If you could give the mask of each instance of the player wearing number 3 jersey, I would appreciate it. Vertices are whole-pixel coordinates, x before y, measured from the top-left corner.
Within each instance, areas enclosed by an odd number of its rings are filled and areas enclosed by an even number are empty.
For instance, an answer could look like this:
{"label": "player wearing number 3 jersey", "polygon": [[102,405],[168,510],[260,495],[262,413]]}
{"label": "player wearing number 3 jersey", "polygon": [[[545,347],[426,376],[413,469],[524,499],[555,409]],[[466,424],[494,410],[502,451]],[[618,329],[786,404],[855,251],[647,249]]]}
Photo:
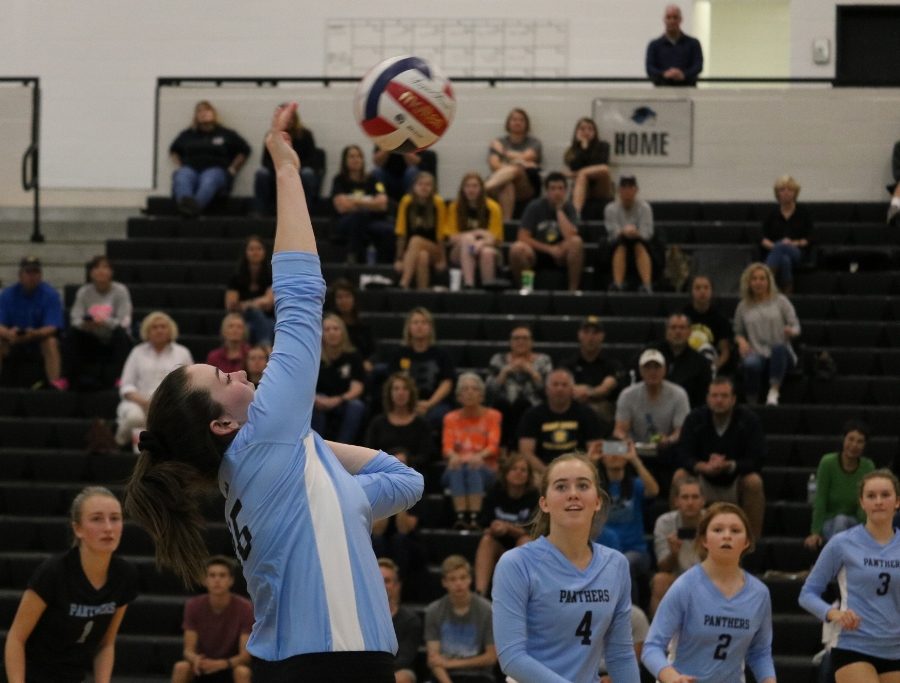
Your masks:
{"label": "player wearing number 3 jersey", "polygon": [[737,505],[716,502],[706,511],[698,527],[696,542],[698,552],[703,560],[679,577],[663,598],[655,615],[643,647],[641,658],[648,670],[662,683],[718,683],[743,681],[745,662],[759,683],[774,683],[776,679],[771,649],[772,637],[771,601],[766,585],[740,568],[740,556],[752,549],[753,542],[746,514]]}
{"label": "player wearing number 3 jersey", "polygon": [[[893,527],[893,517],[900,503],[900,485],[891,471],[881,469],[866,474],[860,483],[859,502],[866,515],[866,523],[834,535],[825,546],[802,589],[799,598],[800,605],[821,620],[840,624],[841,631],[836,645],[831,651],[836,683],[900,683],[900,535],[900,531]],[[821,595],[831,580],[837,580],[841,595],[840,607],[835,608],[821,599]]]}
{"label": "player wearing number 3 jersey", "polygon": [[76,496],[71,507],[71,524],[75,539],[71,550],[42,563],[31,577],[6,638],[5,657],[7,680],[12,683],[72,683],[83,680],[90,670],[96,683],[110,683],[113,669],[115,639],[127,606],[137,595],[137,573],[133,566],[113,554],[121,538],[123,521],[120,503],[110,491],[102,487],[87,487]]}
{"label": "player wearing number 3 jersey", "polygon": [[562,455],[551,462],[542,477],[540,505],[533,530],[538,539],[505,553],[497,564],[492,592],[494,638],[503,672],[518,683],[594,683],[599,680],[600,661],[604,653],[608,672],[615,683],[639,683],[639,672],[631,637],[631,592],[628,562],[622,554],[590,541],[596,534],[605,498],[599,487],[596,467],[581,455]]}
{"label": "player wearing number 3 jersey", "polygon": [[127,509],[146,527],[156,541],[158,559],[192,581],[203,573],[202,519],[196,500],[198,493],[217,488],[225,497],[225,516],[253,603],[255,622],[248,643],[255,683],[278,683],[297,680],[393,682],[393,655],[397,646],[383,582],[370,541],[372,522],[414,505],[424,489],[422,476],[390,455],[360,447],[323,441],[310,427],[321,344],[321,316],[325,288],[311,224],[297,170],[300,163],[283,132],[297,105],[277,109],[266,143],[276,168],[278,217],[273,260],[273,287],[277,320],[273,353],[257,391],[242,372],[225,374],[206,364],[173,370],[156,390],[148,414],[148,432],[141,436],[141,454],[128,487]]}

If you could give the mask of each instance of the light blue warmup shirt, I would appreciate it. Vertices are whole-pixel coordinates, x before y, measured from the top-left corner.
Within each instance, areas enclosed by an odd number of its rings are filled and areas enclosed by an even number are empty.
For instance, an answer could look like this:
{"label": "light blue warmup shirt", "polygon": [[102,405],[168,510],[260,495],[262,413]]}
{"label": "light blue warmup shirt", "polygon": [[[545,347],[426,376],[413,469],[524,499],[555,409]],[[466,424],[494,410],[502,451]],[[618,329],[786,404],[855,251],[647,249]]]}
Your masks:
{"label": "light blue warmup shirt", "polygon": [[492,593],[494,638],[503,672],[519,683],[594,683],[598,681],[601,661],[605,652],[607,671],[616,683],[639,683],[639,672],[631,635],[631,586],[628,561],[617,551],[592,543],[593,555],[591,562],[583,571],[574,566],[546,537],[542,536],[534,541],[504,553],[495,570]]}
{"label": "light blue warmup shirt", "polygon": [[900,659],[900,533],[895,528],[893,538],[885,545],[879,544],[862,524],[835,535],[826,544],[802,588],[799,598],[799,605],[824,622],[831,605],[822,600],[821,595],[830,581],[837,579],[841,594],[841,609],[852,609],[861,619],[856,630],[842,630],[838,638],[837,647],[879,658]]}
{"label": "light blue warmup shirt", "polygon": [[[701,565],[695,565],[680,576],[666,593],[655,615],[643,647],[641,659],[651,674],[658,677],[660,671],[671,664],[681,675],[695,676],[698,683],[742,682],[745,661],[758,681],[776,675],[771,651],[772,637],[771,601],[768,588],[760,581],[744,571],[745,585],[731,598],[726,598],[713,583]],[[666,653],[673,636],[674,659],[670,663]]]}
{"label": "light blue warmup shirt", "polygon": [[219,471],[219,485],[226,498],[225,514],[254,608],[255,621],[248,644],[249,653],[261,659],[276,662],[299,654],[344,651],[373,651],[396,652],[397,644],[382,577],[369,539],[372,521],[411,507],[423,493],[423,477],[382,451],[356,475],[349,475],[323,440],[309,428],[320,359],[322,310],[325,287],[317,255],[304,252],[278,252],[273,257],[273,286],[277,319],[274,350],[243,425],[225,455]]}

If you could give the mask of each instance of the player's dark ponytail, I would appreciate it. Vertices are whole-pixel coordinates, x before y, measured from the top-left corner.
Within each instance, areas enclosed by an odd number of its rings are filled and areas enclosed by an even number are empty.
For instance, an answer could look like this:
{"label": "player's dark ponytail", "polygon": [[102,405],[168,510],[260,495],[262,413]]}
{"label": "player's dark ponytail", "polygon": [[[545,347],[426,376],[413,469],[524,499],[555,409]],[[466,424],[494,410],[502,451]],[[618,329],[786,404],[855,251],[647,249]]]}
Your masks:
{"label": "player's dark ponytail", "polygon": [[208,391],[192,389],[185,367],[181,367],[168,374],[153,395],[148,412],[147,431],[141,434],[140,444],[141,452],[126,488],[125,509],[150,535],[155,544],[157,565],[171,568],[187,585],[201,582],[205,574],[204,560],[209,555],[203,536],[205,522],[201,507],[203,502],[216,492],[218,468],[223,455],[233,437],[218,437],[211,432],[209,423],[221,416],[222,407],[213,400]]}

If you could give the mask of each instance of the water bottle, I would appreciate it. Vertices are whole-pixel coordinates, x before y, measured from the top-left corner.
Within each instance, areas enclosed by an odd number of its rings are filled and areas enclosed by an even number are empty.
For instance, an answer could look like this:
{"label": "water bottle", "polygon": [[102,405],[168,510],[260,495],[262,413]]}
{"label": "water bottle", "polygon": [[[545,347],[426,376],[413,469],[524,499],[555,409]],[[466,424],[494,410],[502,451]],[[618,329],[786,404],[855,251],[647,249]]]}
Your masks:
{"label": "water bottle", "polygon": [[366,250],[366,264],[370,266],[375,265],[377,261],[377,251],[374,245],[370,244]]}
{"label": "water bottle", "polygon": [[817,486],[816,477],[815,473],[811,473],[808,480],[807,485],[807,501],[810,505],[814,504],[817,490]]}

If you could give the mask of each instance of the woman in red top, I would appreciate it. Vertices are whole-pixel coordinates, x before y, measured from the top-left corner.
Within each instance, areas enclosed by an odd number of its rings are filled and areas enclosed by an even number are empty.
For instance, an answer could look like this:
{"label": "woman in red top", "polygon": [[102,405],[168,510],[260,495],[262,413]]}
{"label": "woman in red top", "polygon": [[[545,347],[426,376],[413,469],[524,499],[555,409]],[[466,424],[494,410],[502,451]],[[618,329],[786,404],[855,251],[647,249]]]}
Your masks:
{"label": "woman in red top", "polygon": [[250,347],[247,341],[247,330],[243,317],[237,313],[230,313],[223,317],[220,329],[223,345],[210,351],[206,360],[207,364],[211,365],[226,373],[236,372],[244,368]]}

